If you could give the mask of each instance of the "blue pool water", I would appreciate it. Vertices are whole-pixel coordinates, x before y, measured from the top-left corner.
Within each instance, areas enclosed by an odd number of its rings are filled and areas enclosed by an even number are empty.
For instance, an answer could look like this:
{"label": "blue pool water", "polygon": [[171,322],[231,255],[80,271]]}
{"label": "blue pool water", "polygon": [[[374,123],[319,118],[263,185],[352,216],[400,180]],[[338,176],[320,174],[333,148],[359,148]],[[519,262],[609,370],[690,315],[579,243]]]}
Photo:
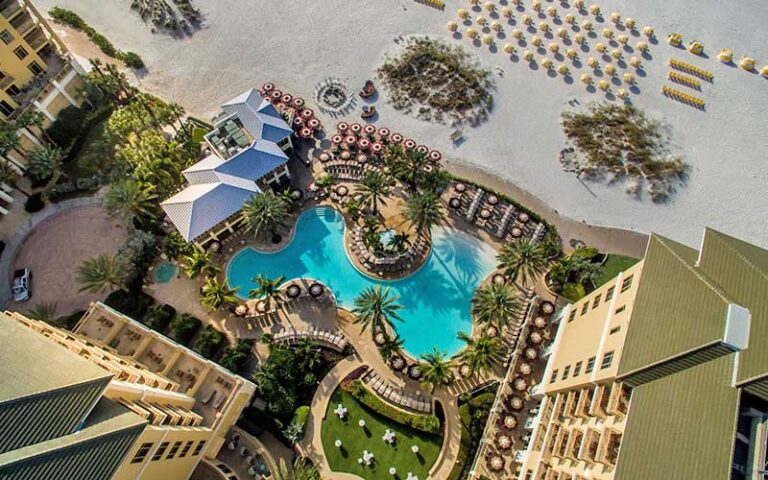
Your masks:
{"label": "blue pool water", "polygon": [[168,262],[157,265],[155,269],[155,281],[158,283],[168,283],[176,274],[179,268],[173,264]]}
{"label": "blue pool water", "polygon": [[260,274],[270,278],[283,276],[288,280],[300,277],[316,279],[327,285],[334,293],[340,306],[350,309],[354,307],[354,298],[367,287],[377,285],[389,286],[400,298],[402,322],[394,323],[407,351],[416,356],[431,350],[434,345],[452,355],[459,352],[464,343],[456,338],[458,331],[471,331],[470,303],[476,287],[495,267],[495,252],[490,246],[463,232],[446,228],[434,228],[433,233],[433,249],[427,262],[415,273],[406,278],[392,281],[374,279],[360,273],[349,261],[343,243],[344,222],[341,214],[328,206],[309,210],[299,217],[294,239],[281,251],[274,253],[260,253],[247,247],[232,258],[227,269],[228,282],[243,298],[255,286],[250,280]]}

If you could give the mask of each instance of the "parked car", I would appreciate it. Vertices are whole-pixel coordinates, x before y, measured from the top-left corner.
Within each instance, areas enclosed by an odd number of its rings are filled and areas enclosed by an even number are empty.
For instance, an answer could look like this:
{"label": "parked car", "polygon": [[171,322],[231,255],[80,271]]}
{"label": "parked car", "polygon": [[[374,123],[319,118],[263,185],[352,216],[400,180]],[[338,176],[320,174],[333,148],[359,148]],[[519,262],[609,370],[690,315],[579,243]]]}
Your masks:
{"label": "parked car", "polygon": [[25,301],[29,299],[31,295],[31,289],[30,284],[32,275],[29,268],[24,268],[15,270],[12,283],[12,290],[13,300],[19,302]]}

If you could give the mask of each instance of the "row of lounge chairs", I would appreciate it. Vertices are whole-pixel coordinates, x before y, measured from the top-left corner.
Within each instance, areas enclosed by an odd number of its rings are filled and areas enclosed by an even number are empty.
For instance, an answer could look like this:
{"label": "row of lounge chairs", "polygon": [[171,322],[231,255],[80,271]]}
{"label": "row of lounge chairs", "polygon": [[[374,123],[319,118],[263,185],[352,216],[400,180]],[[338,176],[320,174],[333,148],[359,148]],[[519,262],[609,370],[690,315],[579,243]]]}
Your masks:
{"label": "row of lounge chairs", "polygon": [[287,330],[277,333],[273,337],[274,341],[280,343],[294,344],[302,340],[308,339],[316,342],[321,345],[332,349],[341,352],[345,349],[349,342],[345,335],[338,331],[323,330],[312,327],[306,329],[297,331]]}
{"label": "row of lounge chairs", "polygon": [[669,66],[673,68],[698,77],[705,80],[710,82],[713,80],[713,76],[712,72],[703,69],[682,61],[670,57],[669,62]]}
{"label": "row of lounge chairs", "polygon": [[421,413],[430,413],[432,409],[431,399],[422,397],[421,392],[412,393],[408,392],[399,387],[391,385],[388,381],[381,378],[374,371],[370,370],[367,374],[363,376],[363,382],[365,383],[382,398],[398,407]]}
{"label": "row of lounge chairs", "polygon": [[379,171],[380,169],[377,165],[373,165],[369,163],[361,164],[353,160],[346,161],[340,160],[335,160],[325,164],[324,168],[327,174],[338,180],[347,180],[356,181],[363,177],[368,172],[375,171]]}
{"label": "row of lounge chairs", "polygon": [[699,109],[703,109],[705,105],[705,101],[702,99],[673,88],[663,85],[661,91],[664,95],[668,97],[681,102],[695,107]]}

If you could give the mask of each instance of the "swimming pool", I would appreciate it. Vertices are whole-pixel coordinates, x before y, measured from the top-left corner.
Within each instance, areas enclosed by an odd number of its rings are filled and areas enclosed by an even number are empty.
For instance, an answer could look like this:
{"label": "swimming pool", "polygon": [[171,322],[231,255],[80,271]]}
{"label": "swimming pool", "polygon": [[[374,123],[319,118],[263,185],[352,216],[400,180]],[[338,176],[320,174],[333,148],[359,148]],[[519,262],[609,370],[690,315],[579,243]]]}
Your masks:
{"label": "swimming pool", "polygon": [[168,262],[158,264],[155,270],[154,276],[157,283],[168,283],[176,275],[178,271],[178,267],[172,263]]}
{"label": "swimming pool", "polygon": [[433,229],[433,248],[428,260],[418,271],[406,278],[392,281],[375,279],[362,274],[349,262],[344,245],[344,220],[340,213],[329,207],[318,207],[305,212],[299,217],[294,238],[285,248],[275,253],[261,253],[249,248],[234,255],[227,268],[227,281],[243,298],[255,286],[250,280],[260,274],[270,278],[283,276],[288,280],[300,277],[307,277],[321,281],[333,291],[340,307],[354,308],[354,298],[367,287],[376,285],[389,286],[400,298],[402,322],[395,322],[395,327],[404,341],[404,348],[415,357],[430,350],[435,346],[451,355],[458,353],[464,344],[455,337],[459,331],[471,332],[470,305],[476,286],[495,269],[495,250],[478,239],[460,231],[442,227]]}

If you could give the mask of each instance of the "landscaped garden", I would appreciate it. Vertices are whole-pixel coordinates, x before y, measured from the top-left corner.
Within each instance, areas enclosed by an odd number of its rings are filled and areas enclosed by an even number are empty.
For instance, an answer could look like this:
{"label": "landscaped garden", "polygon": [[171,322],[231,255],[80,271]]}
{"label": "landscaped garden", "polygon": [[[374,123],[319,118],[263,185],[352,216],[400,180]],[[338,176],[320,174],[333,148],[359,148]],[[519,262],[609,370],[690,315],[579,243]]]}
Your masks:
{"label": "landscaped garden", "polygon": [[633,266],[640,261],[640,259],[623,255],[609,254],[603,264],[603,271],[602,275],[595,279],[595,286],[598,288],[610,280],[616,277],[619,273],[624,271]]}
{"label": "landscaped garden", "polygon": [[[416,430],[401,424],[374,412],[361,404],[349,393],[339,387],[332,396],[322,426],[321,438],[325,455],[332,470],[340,472],[349,472],[371,480],[379,479],[406,478],[409,472],[425,480],[430,469],[434,464],[441,448],[442,440],[440,436]],[[334,411],[340,403],[348,411],[342,420]],[[382,439],[388,430],[395,434],[395,440],[391,445]],[[368,467],[362,459],[365,450],[375,456]],[[390,473],[391,466],[395,468],[397,477]],[[359,426],[362,419],[364,427]],[[337,440],[342,442],[337,447]]]}

